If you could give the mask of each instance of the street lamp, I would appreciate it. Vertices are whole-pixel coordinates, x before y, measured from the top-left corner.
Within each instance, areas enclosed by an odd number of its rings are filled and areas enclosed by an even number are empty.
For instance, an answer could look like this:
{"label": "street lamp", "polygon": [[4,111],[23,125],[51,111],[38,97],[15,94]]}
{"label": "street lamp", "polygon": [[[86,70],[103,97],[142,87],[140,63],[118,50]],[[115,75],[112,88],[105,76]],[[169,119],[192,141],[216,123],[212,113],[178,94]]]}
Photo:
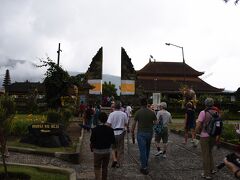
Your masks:
{"label": "street lamp", "polygon": [[186,79],[185,65],[184,51],[182,46],[180,46],[173,44],[169,43],[165,43],[165,45],[170,46],[174,46],[180,48],[181,48],[182,52],[183,64],[184,78],[184,84]]}

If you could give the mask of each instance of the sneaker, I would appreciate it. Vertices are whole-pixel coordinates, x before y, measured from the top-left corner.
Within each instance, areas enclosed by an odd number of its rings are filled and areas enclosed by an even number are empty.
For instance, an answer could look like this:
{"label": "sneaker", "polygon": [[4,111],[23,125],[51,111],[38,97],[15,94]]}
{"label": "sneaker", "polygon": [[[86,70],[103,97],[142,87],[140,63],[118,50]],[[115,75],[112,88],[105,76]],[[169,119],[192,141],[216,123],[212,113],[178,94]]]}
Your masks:
{"label": "sneaker", "polygon": [[147,168],[141,168],[140,171],[142,174],[147,175],[149,174],[149,172]]}
{"label": "sneaker", "polygon": [[195,139],[194,140],[193,146],[196,147],[197,147],[198,143],[199,145],[199,140]]}
{"label": "sneaker", "polygon": [[165,154],[163,154],[163,158],[166,158],[168,156]]}
{"label": "sneaker", "polygon": [[207,180],[214,179],[210,176],[205,176],[205,174],[203,173],[201,173],[201,177],[205,179],[209,179]]}
{"label": "sneaker", "polygon": [[159,152],[155,153],[155,156],[158,156],[164,152],[162,151],[157,151]]}
{"label": "sneaker", "polygon": [[189,142],[194,143],[194,139],[193,139]]}
{"label": "sneaker", "polygon": [[217,170],[213,170],[212,169],[211,174],[216,174],[217,172]]}

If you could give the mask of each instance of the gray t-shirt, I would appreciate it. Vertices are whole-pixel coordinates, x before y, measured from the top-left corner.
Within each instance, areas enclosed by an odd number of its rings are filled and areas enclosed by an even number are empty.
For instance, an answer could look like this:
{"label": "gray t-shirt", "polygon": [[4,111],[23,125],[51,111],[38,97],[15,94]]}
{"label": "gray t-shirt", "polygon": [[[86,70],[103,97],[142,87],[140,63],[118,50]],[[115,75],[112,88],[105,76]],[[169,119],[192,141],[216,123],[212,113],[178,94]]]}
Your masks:
{"label": "gray t-shirt", "polygon": [[166,110],[163,109],[157,112],[157,120],[161,120],[159,119],[161,118],[163,122],[163,127],[168,127],[168,124],[172,122],[172,117],[170,113],[171,112],[169,112]]}

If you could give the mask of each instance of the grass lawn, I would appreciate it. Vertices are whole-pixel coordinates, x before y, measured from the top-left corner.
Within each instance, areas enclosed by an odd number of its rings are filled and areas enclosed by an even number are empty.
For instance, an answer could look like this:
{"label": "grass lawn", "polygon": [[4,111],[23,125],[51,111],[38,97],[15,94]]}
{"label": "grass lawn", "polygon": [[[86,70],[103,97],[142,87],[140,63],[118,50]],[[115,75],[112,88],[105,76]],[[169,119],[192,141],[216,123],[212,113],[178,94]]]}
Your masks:
{"label": "grass lawn", "polygon": [[[68,180],[69,178],[68,174],[65,173],[61,171],[57,170],[55,170],[51,169],[47,170],[35,167],[19,166],[12,165],[8,165],[8,172],[18,172],[26,174],[31,176],[31,180]],[[3,172],[3,167],[1,164],[0,168],[0,172]]]}
{"label": "grass lawn", "polygon": [[[227,120],[223,122],[225,123],[224,124],[223,129],[221,136],[221,141],[223,141],[234,144],[239,144],[240,136],[239,138],[235,131],[235,125],[240,123],[239,120]],[[184,119],[173,119],[173,121],[170,125],[169,123],[169,129],[181,130],[184,131]]]}
{"label": "grass lawn", "polygon": [[172,123],[170,124],[169,125],[169,129],[182,130],[184,130],[184,126],[183,123]]}

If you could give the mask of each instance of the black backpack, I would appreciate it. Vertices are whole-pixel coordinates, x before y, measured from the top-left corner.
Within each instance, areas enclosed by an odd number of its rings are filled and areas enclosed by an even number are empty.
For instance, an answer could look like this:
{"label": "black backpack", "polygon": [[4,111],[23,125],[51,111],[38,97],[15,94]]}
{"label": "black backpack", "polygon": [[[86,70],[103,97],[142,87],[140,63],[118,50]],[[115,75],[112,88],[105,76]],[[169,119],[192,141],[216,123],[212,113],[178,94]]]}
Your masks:
{"label": "black backpack", "polygon": [[205,114],[208,113],[210,114],[210,119],[204,123],[204,125],[205,131],[210,135],[208,136],[212,136],[214,137],[220,135],[222,131],[223,125],[223,120],[217,111],[210,112],[209,109],[206,109],[205,112]]}

